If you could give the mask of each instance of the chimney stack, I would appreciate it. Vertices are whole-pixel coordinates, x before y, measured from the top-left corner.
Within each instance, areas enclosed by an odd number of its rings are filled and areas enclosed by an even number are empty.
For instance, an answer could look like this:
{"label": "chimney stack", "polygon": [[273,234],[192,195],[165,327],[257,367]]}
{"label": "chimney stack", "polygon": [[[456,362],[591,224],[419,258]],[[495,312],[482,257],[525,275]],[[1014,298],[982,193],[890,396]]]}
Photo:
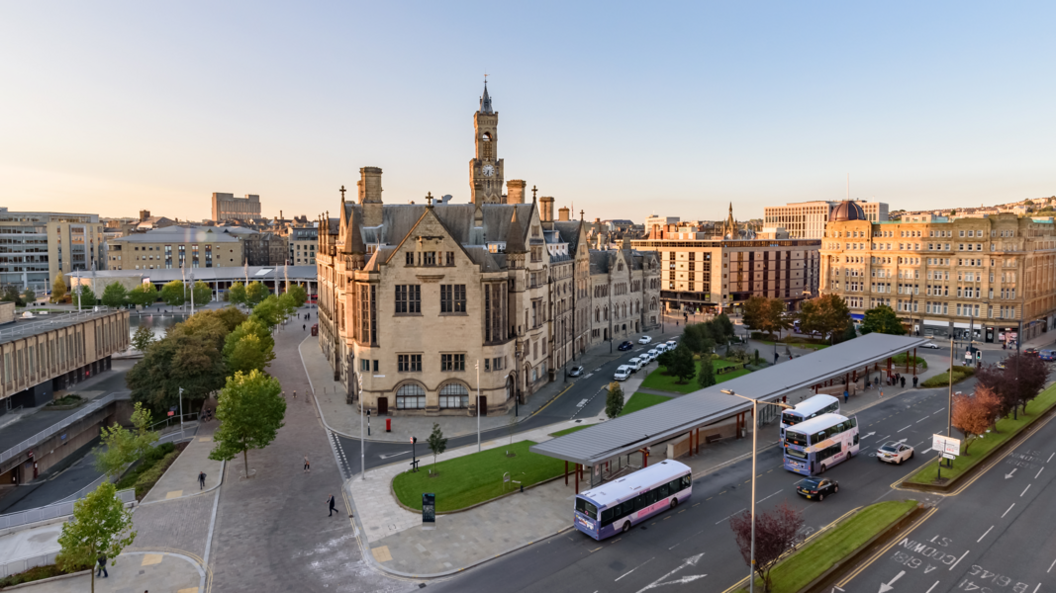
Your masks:
{"label": "chimney stack", "polygon": [[553,215],[554,197],[542,197],[540,200],[540,214],[542,222],[553,222],[554,220]]}
{"label": "chimney stack", "polygon": [[559,209],[559,216],[558,221],[570,221],[570,209],[567,207],[563,207]]}
{"label": "chimney stack", "polygon": [[525,195],[526,181],[522,180],[509,180],[507,183],[507,195],[506,204],[525,204]]}
{"label": "chimney stack", "polygon": [[[382,169],[378,167],[364,167],[360,169],[361,179],[357,182],[358,192],[358,201],[363,209],[363,225],[369,227],[382,225],[383,212],[382,189],[381,179]],[[346,217],[345,212],[340,212],[341,217]]]}

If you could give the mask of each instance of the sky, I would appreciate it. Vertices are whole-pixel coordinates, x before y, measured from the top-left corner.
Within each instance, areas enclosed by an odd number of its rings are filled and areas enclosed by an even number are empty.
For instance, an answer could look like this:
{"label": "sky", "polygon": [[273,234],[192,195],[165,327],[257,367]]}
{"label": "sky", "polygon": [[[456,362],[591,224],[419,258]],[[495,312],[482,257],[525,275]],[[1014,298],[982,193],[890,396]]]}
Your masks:
{"label": "sky", "polygon": [[499,116],[498,155],[505,159],[506,180],[521,179],[590,219],[627,218],[640,221],[652,213],[689,219],[722,219],[731,201],[738,218],[760,217],[764,206],[819,199],[838,200],[850,197],[887,202],[892,210],[974,206],[1056,195],[1056,47],[1050,38],[1056,3],[1048,2],[476,2],[23,2],[0,0],[0,205],[15,210],[92,212],[105,216],[136,216],[139,210],[192,221],[209,218],[211,193],[259,194],[266,217],[337,212],[342,184],[353,192],[362,166],[381,166],[386,203],[421,202],[428,192],[468,202],[474,114],[485,78]]}

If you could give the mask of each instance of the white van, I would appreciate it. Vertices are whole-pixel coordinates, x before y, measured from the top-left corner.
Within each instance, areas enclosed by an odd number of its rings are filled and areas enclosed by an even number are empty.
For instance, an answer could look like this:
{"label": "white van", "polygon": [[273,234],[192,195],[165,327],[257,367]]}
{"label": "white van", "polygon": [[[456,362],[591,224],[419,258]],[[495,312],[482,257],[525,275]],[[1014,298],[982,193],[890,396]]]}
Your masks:
{"label": "white van", "polygon": [[631,367],[626,365],[620,365],[617,369],[614,375],[614,380],[619,381],[624,381],[628,379],[632,371]]}
{"label": "white van", "polygon": [[633,372],[640,370],[645,363],[638,357],[634,357],[627,361],[627,366],[631,367]]}

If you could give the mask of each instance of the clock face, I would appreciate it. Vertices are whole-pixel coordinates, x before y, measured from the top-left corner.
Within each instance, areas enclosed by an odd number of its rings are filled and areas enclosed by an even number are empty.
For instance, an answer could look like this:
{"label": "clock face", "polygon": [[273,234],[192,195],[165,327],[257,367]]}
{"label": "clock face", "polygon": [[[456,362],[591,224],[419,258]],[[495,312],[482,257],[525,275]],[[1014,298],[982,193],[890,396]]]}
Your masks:
{"label": "clock face", "polygon": [[489,177],[493,176],[494,172],[494,167],[489,164],[485,164],[482,169],[482,173],[487,177]]}

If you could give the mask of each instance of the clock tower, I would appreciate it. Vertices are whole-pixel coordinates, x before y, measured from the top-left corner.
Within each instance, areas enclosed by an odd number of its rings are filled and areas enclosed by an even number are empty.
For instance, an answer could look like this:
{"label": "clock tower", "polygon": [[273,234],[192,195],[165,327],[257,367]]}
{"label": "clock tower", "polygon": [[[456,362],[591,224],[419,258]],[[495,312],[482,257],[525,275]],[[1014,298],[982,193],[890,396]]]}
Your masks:
{"label": "clock tower", "polygon": [[480,108],[474,115],[475,157],[470,162],[471,201],[476,205],[501,203],[504,180],[503,160],[497,157],[497,129],[498,113],[493,110],[491,100],[485,83],[484,93],[480,100]]}

